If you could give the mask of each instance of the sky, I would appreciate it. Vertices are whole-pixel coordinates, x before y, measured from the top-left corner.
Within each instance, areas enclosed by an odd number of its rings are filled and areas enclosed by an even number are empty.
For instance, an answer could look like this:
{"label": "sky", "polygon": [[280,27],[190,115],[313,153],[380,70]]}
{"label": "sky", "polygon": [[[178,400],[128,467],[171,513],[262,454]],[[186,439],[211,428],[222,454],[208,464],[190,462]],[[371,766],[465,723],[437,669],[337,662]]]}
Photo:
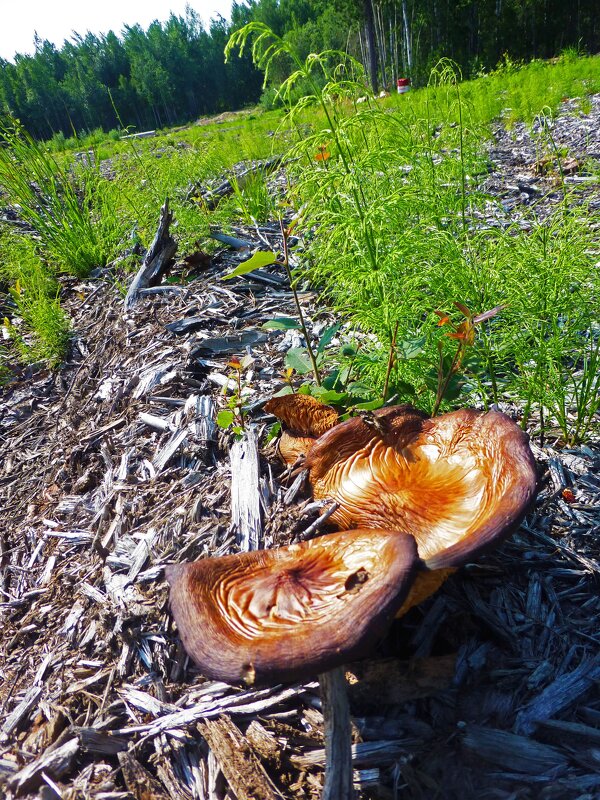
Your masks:
{"label": "sky", "polygon": [[183,15],[188,4],[198,13],[206,25],[219,14],[229,19],[232,0],[25,0],[0,0],[0,57],[9,60],[14,60],[15,53],[34,53],[33,43],[35,31],[43,39],[47,39],[60,48],[64,40],[70,38],[73,31],[84,35],[89,31],[95,34],[106,33],[112,29],[118,36],[125,24],[132,25],[139,23],[146,29],[153,20],[165,21],[172,11],[178,15]]}

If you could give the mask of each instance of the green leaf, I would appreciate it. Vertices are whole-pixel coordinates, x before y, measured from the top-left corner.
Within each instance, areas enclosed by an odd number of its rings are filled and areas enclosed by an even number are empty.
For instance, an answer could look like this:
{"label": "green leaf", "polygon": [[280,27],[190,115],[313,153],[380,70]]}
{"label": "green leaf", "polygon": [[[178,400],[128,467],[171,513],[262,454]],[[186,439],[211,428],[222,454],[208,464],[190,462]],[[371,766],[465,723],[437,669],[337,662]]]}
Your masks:
{"label": "green leaf", "polygon": [[427,336],[410,339],[406,339],[398,343],[398,351],[404,359],[411,359],[420,356],[425,350]]}
{"label": "green leaf", "polygon": [[267,433],[266,440],[266,444],[270,443],[279,433],[281,430],[281,421],[276,421],[269,429]]}
{"label": "green leaf", "polygon": [[403,397],[407,397],[414,398],[416,395],[416,390],[413,384],[402,380],[397,380],[399,381],[394,382],[394,387],[395,391]]}
{"label": "green leaf", "polygon": [[286,385],[274,394],[271,396],[276,397],[278,397],[290,394],[294,393],[293,392],[292,388],[290,385]]}
{"label": "green leaf", "polygon": [[354,357],[357,353],[357,349],[354,345],[346,343],[341,346],[340,351],[340,355],[344,357]]}
{"label": "green leaf", "polygon": [[336,389],[336,387],[341,388],[344,386],[340,380],[340,372],[338,369],[334,369],[327,375],[323,378],[322,383],[324,390]]}
{"label": "green leaf", "polygon": [[348,388],[348,392],[351,396],[356,397],[366,397],[373,396],[374,392],[372,387],[364,383],[358,381],[354,381],[349,384]]}
{"label": "green leaf", "polygon": [[290,348],[285,357],[285,366],[295,370],[300,375],[306,374],[312,371],[312,366],[306,349],[298,347],[299,348]]}
{"label": "green leaf", "polygon": [[382,407],[384,402],[382,398],[379,398],[374,400],[366,402],[356,404],[352,407],[357,410],[375,410]]}
{"label": "green leaf", "polygon": [[452,401],[457,400],[460,395],[466,387],[467,383],[462,375],[458,374],[452,376],[450,380],[443,399],[447,401]]}
{"label": "green leaf", "polygon": [[261,326],[267,330],[296,330],[301,328],[300,324],[296,320],[289,318],[275,318],[268,321]]}
{"label": "green leaf", "polygon": [[[314,390],[313,395],[326,404],[343,405],[348,398],[348,392],[339,392],[332,390],[326,390],[320,391]],[[318,389],[322,389],[324,387],[317,387]]]}
{"label": "green leaf", "polygon": [[271,251],[258,251],[249,259],[240,264],[230,273],[222,277],[222,280],[228,280],[234,277],[244,275],[262,267],[267,266],[276,262],[277,258],[276,254]]}
{"label": "green leaf", "polygon": [[229,428],[232,424],[235,417],[234,413],[230,410],[225,409],[220,411],[217,415],[216,420],[217,425],[222,428],[225,429]]}
{"label": "green leaf", "polygon": [[317,349],[318,354],[322,353],[327,346],[332,340],[341,327],[341,323],[338,323],[325,329],[320,338]]}

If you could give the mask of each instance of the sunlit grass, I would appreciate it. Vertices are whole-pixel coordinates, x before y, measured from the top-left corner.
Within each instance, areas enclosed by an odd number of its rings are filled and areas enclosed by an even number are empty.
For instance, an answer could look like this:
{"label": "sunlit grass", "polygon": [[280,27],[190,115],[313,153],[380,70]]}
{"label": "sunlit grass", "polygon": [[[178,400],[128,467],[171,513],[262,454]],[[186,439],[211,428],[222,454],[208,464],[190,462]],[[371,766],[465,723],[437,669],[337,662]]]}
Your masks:
{"label": "sunlit grass", "polygon": [[[453,64],[444,60],[433,73],[429,88],[356,105],[356,97],[364,92],[360,72],[352,61],[337,69],[332,53],[298,65],[299,72],[282,91],[294,103],[289,113],[252,111],[206,125],[193,125],[148,139],[118,139],[114,132],[103,139],[96,131],[88,141],[53,142],[57,160],[39,147],[33,153],[33,168],[41,177],[33,189],[20,178],[27,218],[42,237],[39,251],[30,254],[40,270],[85,272],[116,254],[133,231],[146,247],[154,235],[160,207],[168,196],[177,221],[173,231],[182,254],[200,245],[210,250],[210,226],[251,225],[278,216],[263,173],[258,174],[212,211],[201,201],[204,192],[232,173],[232,166],[285,153],[289,180],[289,204],[302,211],[296,230],[305,240],[300,276],[320,288],[322,295],[354,327],[352,370],[367,395],[381,393],[394,329],[399,331],[390,394],[431,410],[435,405],[440,353],[451,359],[453,342],[437,324],[436,310],[452,313],[457,300],[476,313],[503,304],[504,310],[481,326],[458,379],[450,384],[445,400],[446,408],[458,403],[484,406],[503,401],[518,403],[525,418],[559,428],[565,441],[582,439],[595,424],[599,333],[593,310],[598,307],[597,242],[584,210],[570,214],[566,201],[543,223],[531,216],[529,232],[516,226],[485,228],[474,213],[489,200],[476,188],[488,169],[486,150],[493,122],[532,124],[538,115],[554,115],[565,97],[576,98],[575,113],[589,109],[588,93],[600,91],[600,58],[580,58],[568,53],[554,62],[536,62],[522,67],[509,62],[477,80],[462,82]],[[18,280],[19,292],[12,300],[22,331],[13,330],[23,358],[59,358],[67,326],[57,304],[54,280],[40,290],[32,265]],[[88,144],[94,151],[94,173],[86,186],[86,167],[73,165],[73,146],[82,151]],[[558,155],[550,134],[539,134],[540,154]],[[14,263],[4,269],[14,293],[17,279]],[[3,154],[28,164],[28,150]],[[40,186],[51,197],[48,209],[40,200]],[[103,158],[110,158],[106,177],[99,168]],[[310,88],[310,98],[298,93],[301,87]]]}

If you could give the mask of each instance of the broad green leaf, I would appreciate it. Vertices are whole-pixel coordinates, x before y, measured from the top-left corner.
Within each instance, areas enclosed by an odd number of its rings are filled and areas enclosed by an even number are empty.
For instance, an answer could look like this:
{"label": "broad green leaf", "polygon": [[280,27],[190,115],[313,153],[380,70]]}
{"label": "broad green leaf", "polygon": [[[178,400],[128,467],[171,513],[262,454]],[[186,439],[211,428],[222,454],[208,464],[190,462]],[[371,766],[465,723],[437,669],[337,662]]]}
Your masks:
{"label": "broad green leaf", "polygon": [[227,429],[233,423],[234,419],[234,413],[230,410],[225,409],[220,411],[217,415],[216,420],[217,425],[223,429]]}
{"label": "broad green leaf", "polygon": [[264,323],[262,327],[267,330],[296,330],[301,328],[300,323],[291,318],[281,318],[275,318]]}
{"label": "broad green leaf", "polygon": [[338,369],[334,369],[327,375],[323,378],[322,383],[324,390],[329,390],[338,388],[342,386],[340,379],[340,372]]}
{"label": "broad green leaf", "polygon": [[284,387],[272,395],[274,397],[278,397],[286,395],[293,393],[292,387],[288,385],[285,385]]}
{"label": "broad green leaf", "polygon": [[358,349],[354,345],[346,343],[341,346],[340,351],[340,355],[346,357],[352,357],[356,355]]}
{"label": "broad green leaf", "polygon": [[402,380],[397,380],[399,381],[394,382],[394,390],[399,393],[403,397],[407,397],[414,398],[416,395],[416,390],[414,386],[410,383]]}
{"label": "broad green leaf", "polygon": [[322,402],[326,404],[343,405],[348,398],[348,392],[339,392],[332,390],[327,390],[319,391],[324,387],[317,387],[317,389],[313,391],[313,395],[317,397]]}
{"label": "broad green leaf", "polygon": [[406,339],[398,343],[398,351],[404,359],[410,359],[418,357],[424,352],[426,343],[426,336],[410,339]]}
{"label": "broad green leaf", "polygon": [[358,381],[354,381],[349,384],[348,389],[348,393],[354,397],[368,397],[373,395],[374,391],[372,387],[364,383]]}
{"label": "broad green leaf", "polygon": [[267,266],[276,262],[277,256],[271,251],[258,251],[249,259],[240,264],[230,273],[222,277],[222,280],[228,280],[234,277],[243,275],[251,272],[257,269]]}
{"label": "broad green leaf", "polygon": [[341,327],[341,323],[338,323],[325,329],[322,334],[319,341],[317,349],[317,353],[322,353],[327,346],[332,340]]}
{"label": "broad green leaf", "polygon": [[306,349],[298,347],[299,348],[290,348],[287,353],[285,359],[285,363],[286,367],[292,368],[300,375],[306,374],[312,371],[312,366]]}

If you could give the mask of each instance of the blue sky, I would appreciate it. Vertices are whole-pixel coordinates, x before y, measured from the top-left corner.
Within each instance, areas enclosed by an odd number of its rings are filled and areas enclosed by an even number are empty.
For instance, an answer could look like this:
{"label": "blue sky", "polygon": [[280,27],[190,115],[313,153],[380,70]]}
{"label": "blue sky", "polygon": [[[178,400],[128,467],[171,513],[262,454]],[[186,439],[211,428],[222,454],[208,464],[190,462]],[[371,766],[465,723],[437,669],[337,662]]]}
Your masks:
{"label": "blue sky", "polygon": [[60,47],[65,39],[69,39],[74,30],[83,35],[89,31],[96,34],[105,33],[112,29],[118,35],[125,24],[132,25],[139,22],[145,28],[155,19],[162,21],[167,19],[171,11],[182,16],[188,4],[197,12],[206,24],[219,13],[228,19],[231,7],[231,0],[150,0],[53,0],[0,0],[0,57],[12,61],[16,52],[25,53],[34,53],[33,39],[36,31],[41,38],[50,40]]}

